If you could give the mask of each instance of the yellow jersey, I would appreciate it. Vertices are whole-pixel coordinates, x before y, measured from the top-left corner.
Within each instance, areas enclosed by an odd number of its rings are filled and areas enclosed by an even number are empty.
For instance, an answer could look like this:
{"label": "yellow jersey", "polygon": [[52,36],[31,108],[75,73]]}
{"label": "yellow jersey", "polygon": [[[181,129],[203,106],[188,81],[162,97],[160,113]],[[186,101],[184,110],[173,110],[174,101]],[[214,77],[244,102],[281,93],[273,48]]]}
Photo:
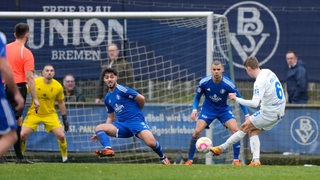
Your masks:
{"label": "yellow jersey", "polygon": [[[44,77],[39,77],[35,79],[35,84],[36,92],[40,106],[37,113],[39,115],[46,115],[56,113],[55,102],[56,101],[60,100],[64,100],[63,88],[62,86],[57,80],[53,79],[52,80],[50,84],[46,84],[44,81]],[[30,107],[28,111],[28,114],[36,114],[33,101],[33,99]]]}

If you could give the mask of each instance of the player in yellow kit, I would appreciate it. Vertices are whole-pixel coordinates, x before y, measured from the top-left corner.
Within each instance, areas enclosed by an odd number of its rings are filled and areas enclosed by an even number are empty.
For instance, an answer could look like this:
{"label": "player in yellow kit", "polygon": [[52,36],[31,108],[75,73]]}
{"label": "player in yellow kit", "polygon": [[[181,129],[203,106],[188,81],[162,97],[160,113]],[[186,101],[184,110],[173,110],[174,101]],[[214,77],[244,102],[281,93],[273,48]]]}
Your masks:
{"label": "player in yellow kit", "polygon": [[[64,100],[63,87],[58,81],[53,78],[55,74],[54,67],[51,65],[45,65],[42,71],[42,76],[35,79],[36,92],[40,105],[40,107],[37,112],[34,110],[33,103],[31,103],[31,107],[29,109],[26,117],[24,121],[22,126],[21,137],[23,142],[22,145],[22,152],[24,152],[26,148],[26,140],[31,133],[37,129],[38,124],[42,122],[45,126],[47,133],[51,132],[55,135],[58,140],[60,150],[62,157],[62,162],[66,162],[68,160],[67,155],[67,144],[64,131],[68,132],[69,128],[66,113],[66,108]],[[55,104],[56,100],[58,102],[58,106],[60,110],[63,119],[64,129],[63,128],[55,108]]]}

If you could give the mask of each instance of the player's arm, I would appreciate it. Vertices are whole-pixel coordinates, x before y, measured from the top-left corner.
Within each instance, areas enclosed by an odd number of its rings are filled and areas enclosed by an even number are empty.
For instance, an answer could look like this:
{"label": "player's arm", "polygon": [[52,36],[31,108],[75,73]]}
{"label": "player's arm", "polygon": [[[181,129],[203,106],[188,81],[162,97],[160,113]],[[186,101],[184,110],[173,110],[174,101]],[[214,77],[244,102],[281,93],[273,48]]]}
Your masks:
{"label": "player's arm", "polygon": [[198,86],[196,90],[196,93],[193,100],[193,107],[192,112],[190,116],[191,119],[194,120],[195,120],[198,115],[198,111],[197,111],[200,101],[201,97],[203,93],[202,89]]}
{"label": "player's arm", "polygon": [[257,96],[252,96],[254,97],[250,100],[246,100],[242,98],[238,97],[237,97],[236,93],[229,93],[229,97],[231,100],[235,100],[237,102],[241,105],[250,107],[254,107],[255,108],[259,106],[261,101],[259,97]]}
{"label": "player's arm", "polygon": [[[249,116],[249,112],[246,106],[245,106],[240,103],[238,104],[240,104],[240,108],[241,108],[245,116]],[[235,94],[236,92],[236,97],[238,98],[242,98],[242,97],[239,91],[236,89]]]}
{"label": "player's arm", "polygon": [[112,113],[108,113],[108,116],[106,120],[106,124],[107,124],[111,123],[115,121],[115,114],[113,111]]}
{"label": "player's arm", "polygon": [[58,106],[60,110],[62,117],[64,126],[64,130],[67,132],[69,129],[69,124],[67,120],[66,107],[64,100],[58,100]]}
{"label": "player's arm", "polygon": [[17,86],[15,82],[14,83],[13,75],[12,71],[6,58],[0,57],[0,71],[6,83],[6,85],[14,95],[14,98],[17,103],[16,109],[19,110],[23,109],[24,105],[24,100],[20,93]]}
{"label": "player's arm", "polygon": [[141,110],[143,108],[146,101],[145,102],[145,97],[143,95],[139,94],[137,94],[136,98],[135,96],[135,101],[137,101],[140,108]]}

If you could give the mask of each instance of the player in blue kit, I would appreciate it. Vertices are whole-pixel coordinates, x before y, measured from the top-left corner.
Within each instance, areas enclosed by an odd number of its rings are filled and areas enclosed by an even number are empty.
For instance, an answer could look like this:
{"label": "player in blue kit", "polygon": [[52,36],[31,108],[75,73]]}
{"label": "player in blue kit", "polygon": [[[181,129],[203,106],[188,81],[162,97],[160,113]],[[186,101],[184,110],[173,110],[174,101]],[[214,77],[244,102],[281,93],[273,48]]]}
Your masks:
{"label": "player in blue kit", "polygon": [[95,129],[96,134],[92,137],[91,141],[99,141],[105,149],[99,150],[95,150],[94,152],[97,156],[101,157],[108,156],[114,156],[115,153],[110,144],[109,136],[113,137],[122,138],[127,138],[135,136],[144,141],[144,143],[148,146],[155,152],[159,155],[162,164],[166,165],[170,165],[170,161],[168,159],[165,155],[159,142],[155,138],[150,130],[148,125],[145,119],[143,114],[142,109],[145,103],[145,97],[136,91],[132,89],[119,84],[117,84],[117,71],[110,68],[106,68],[103,73],[104,77],[104,81],[109,89],[107,94],[104,99],[104,103],[106,106],[108,116],[106,120],[106,123],[98,125]]}
{"label": "player in blue kit", "polygon": [[[204,77],[200,81],[196,91],[193,104],[193,109],[190,118],[195,121],[198,116],[195,129],[191,139],[190,144],[188,155],[188,159],[184,165],[192,165],[194,156],[196,149],[195,145],[197,140],[200,136],[203,130],[207,127],[212,123],[214,119],[218,119],[225,127],[229,129],[232,134],[238,131],[238,125],[231,110],[231,109],[227,103],[229,93],[236,93],[238,97],[242,97],[241,96],[234,83],[227,77],[223,75],[224,68],[221,62],[216,60],[212,63],[211,67],[211,71],[212,75]],[[234,158],[233,165],[242,166],[241,162],[239,161],[240,147],[240,141],[233,145]],[[202,105],[202,109],[200,114],[198,114],[198,107],[201,97],[204,93],[205,99]],[[246,107],[241,105],[241,108],[246,118],[250,116]]]}
{"label": "player in blue kit", "polygon": [[6,58],[6,39],[4,34],[0,32],[0,157],[17,141],[17,136],[16,132],[17,126],[14,113],[9,104],[5,94],[4,85],[2,80],[4,79],[7,87],[13,92],[14,98],[17,104],[15,108],[19,110],[23,109],[24,105],[24,100],[19,91],[17,86],[14,81],[13,74],[9,64]]}

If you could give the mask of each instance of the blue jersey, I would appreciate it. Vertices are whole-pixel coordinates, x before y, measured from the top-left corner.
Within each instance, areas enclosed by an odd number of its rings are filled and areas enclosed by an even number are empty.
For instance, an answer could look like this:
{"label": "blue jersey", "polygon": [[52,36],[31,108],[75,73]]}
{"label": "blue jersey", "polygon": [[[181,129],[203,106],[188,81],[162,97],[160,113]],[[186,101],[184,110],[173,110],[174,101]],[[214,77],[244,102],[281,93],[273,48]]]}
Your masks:
{"label": "blue jersey", "polygon": [[[2,58],[6,58],[6,38],[4,34],[0,32],[0,57]],[[0,72],[0,97],[3,98],[5,97],[4,86],[2,81],[2,77]]]}
{"label": "blue jersey", "polygon": [[[0,97],[1,101],[0,106],[0,135],[6,134],[7,133],[11,130],[15,130],[17,129],[16,120],[10,105],[9,104],[6,98],[6,95],[4,89],[4,85],[2,81],[1,71],[0,73]],[[0,60],[4,60],[1,58],[6,58],[6,38],[4,34],[0,32]]]}
{"label": "blue jersey", "polygon": [[[201,96],[204,94],[206,96],[202,105],[202,113],[211,112],[218,112],[216,111],[222,112],[231,110],[228,104],[227,105],[228,94],[231,93],[236,93],[237,97],[241,97],[241,96],[234,83],[228,77],[224,76],[222,77],[222,81],[218,83],[214,83],[212,79],[212,75],[202,78],[198,85],[196,90],[196,94],[194,98],[193,107],[193,109],[197,109],[200,101]],[[245,115],[248,114],[248,109],[244,106],[240,105]]]}
{"label": "blue jersey", "polygon": [[134,100],[135,98],[138,94],[138,92],[130,88],[117,84],[116,88],[115,89],[112,93],[108,92],[104,98],[104,102],[107,108],[107,113],[111,113],[115,112],[116,117],[118,121],[123,122],[129,120],[133,120],[135,116],[136,117],[143,117],[143,113],[139,106],[137,101]]}

